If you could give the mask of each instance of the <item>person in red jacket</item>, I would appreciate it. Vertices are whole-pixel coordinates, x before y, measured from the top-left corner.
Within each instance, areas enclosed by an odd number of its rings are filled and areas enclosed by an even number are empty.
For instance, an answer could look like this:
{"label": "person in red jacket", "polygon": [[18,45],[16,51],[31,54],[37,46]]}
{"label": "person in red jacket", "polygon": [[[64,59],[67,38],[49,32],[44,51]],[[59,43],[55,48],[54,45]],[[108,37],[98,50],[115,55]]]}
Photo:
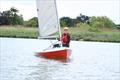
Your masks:
{"label": "person in red jacket", "polygon": [[70,35],[68,27],[66,27],[65,26],[64,31],[61,38],[63,48],[64,47],[69,47],[70,39]]}

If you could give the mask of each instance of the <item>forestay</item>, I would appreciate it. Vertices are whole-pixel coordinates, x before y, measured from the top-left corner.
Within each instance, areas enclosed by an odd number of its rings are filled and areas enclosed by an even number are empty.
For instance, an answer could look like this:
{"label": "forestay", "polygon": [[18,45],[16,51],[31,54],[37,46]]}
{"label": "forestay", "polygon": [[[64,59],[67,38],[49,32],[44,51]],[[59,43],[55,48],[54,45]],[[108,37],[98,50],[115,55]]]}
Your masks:
{"label": "forestay", "polygon": [[59,30],[59,26],[60,28],[59,24],[58,17],[57,13],[56,4],[55,0],[37,0],[37,7],[38,17],[39,29],[39,33],[40,33],[39,37],[48,37],[52,35],[53,34],[57,33]]}

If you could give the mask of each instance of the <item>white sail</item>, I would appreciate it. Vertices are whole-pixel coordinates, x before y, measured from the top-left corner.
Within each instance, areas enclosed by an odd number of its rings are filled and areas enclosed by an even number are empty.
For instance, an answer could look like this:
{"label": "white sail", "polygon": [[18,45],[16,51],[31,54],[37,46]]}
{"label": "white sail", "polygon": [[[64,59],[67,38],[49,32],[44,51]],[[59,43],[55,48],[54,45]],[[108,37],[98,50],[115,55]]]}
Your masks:
{"label": "white sail", "polygon": [[38,17],[39,29],[39,33],[40,33],[39,37],[47,37],[53,34],[54,34],[59,31],[59,26],[60,28],[59,24],[57,12],[56,9],[57,11],[56,7],[56,3],[55,0],[37,0],[37,5]]}

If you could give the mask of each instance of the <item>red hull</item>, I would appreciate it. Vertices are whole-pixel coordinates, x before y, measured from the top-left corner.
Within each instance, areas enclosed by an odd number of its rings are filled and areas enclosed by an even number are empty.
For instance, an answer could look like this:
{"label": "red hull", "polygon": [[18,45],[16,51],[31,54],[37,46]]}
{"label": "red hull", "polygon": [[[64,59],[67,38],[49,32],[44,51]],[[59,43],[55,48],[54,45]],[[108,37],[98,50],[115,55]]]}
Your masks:
{"label": "red hull", "polygon": [[62,49],[62,50],[48,51],[37,53],[37,56],[40,56],[51,59],[66,59],[70,56],[71,52],[71,50],[69,49]]}

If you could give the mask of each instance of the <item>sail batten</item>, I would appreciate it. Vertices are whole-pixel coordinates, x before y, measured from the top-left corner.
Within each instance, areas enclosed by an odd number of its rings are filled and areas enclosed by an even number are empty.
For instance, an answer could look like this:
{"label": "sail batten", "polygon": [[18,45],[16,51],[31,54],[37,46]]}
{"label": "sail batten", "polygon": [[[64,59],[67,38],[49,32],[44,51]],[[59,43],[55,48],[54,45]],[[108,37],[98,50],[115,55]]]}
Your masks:
{"label": "sail batten", "polygon": [[55,0],[37,0],[37,5],[38,17],[39,29],[39,33],[40,33],[39,37],[46,37],[47,35],[47,37],[52,35],[53,34],[57,33],[58,31],[59,33],[59,26],[57,14]]}

